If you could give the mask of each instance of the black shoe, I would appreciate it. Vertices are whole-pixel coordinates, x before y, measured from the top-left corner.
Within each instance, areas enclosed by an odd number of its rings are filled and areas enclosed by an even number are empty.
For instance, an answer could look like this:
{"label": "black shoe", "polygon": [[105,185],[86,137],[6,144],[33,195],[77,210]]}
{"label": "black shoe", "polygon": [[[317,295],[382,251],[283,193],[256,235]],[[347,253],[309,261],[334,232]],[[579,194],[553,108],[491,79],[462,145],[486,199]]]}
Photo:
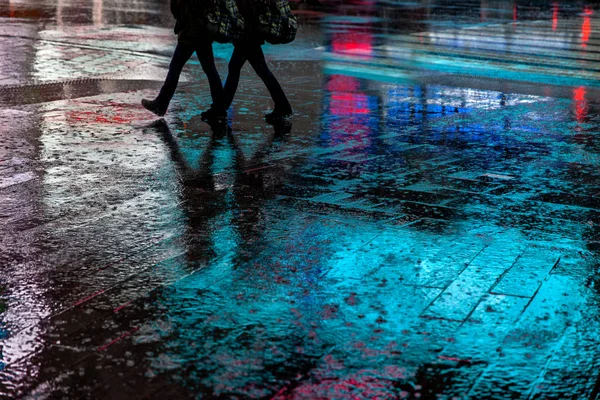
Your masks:
{"label": "black shoe", "polygon": [[283,136],[290,133],[292,130],[292,122],[286,119],[281,119],[276,121],[270,122],[273,128],[274,132],[277,138],[278,137]]}
{"label": "black shoe", "polygon": [[293,112],[291,108],[281,109],[277,109],[277,106],[272,112],[265,115],[265,120],[270,123],[276,123],[285,120],[293,115]]}
{"label": "black shoe", "polygon": [[222,110],[218,110],[214,108],[211,107],[211,108],[201,113],[201,119],[206,122],[222,122],[226,121],[227,117],[227,112]]}
{"label": "black shoe", "polygon": [[160,104],[157,100],[152,100],[142,99],[141,103],[143,107],[150,111],[159,116],[164,116],[167,110],[168,106],[164,106]]}

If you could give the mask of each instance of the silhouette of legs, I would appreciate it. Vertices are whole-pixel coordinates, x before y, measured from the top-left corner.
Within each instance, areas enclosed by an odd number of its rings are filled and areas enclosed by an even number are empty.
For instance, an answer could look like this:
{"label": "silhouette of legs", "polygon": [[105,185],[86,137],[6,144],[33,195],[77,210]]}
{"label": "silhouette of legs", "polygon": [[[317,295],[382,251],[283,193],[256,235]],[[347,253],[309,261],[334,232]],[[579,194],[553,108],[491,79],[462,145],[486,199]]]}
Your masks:
{"label": "silhouette of legs", "polygon": [[238,87],[241,70],[247,59],[244,50],[240,45],[236,45],[233,52],[228,65],[228,75],[224,87],[224,97],[225,99],[224,104],[227,110],[230,107]]}
{"label": "silhouette of legs", "polygon": [[164,107],[165,112],[177,88],[180,76],[183,68],[194,52],[194,48],[189,45],[179,43],[176,48],[171,61],[166,79],[155,101],[160,105]]}
{"label": "silhouette of legs", "polygon": [[224,86],[225,98],[225,107],[229,108],[235,95],[239,82],[241,70],[246,61],[250,61],[249,62],[268,90],[275,104],[274,111],[266,116],[268,121],[271,118],[279,119],[289,117],[292,113],[292,108],[282,88],[277,80],[268,67],[260,44],[256,43],[239,43],[235,45],[233,53],[229,63],[229,72]]}
{"label": "silhouette of legs", "polygon": [[282,88],[277,80],[268,67],[261,46],[257,45],[249,48],[250,51],[247,52],[247,57],[249,62],[257,74],[264,83],[270,94],[275,104],[274,110],[287,114],[291,114],[292,111],[291,106]]}
{"label": "silhouette of legs", "polygon": [[223,104],[223,89],[220,77],[215,65],[211,41],[200,40],[194,45],[183,43],[178,43],[171,61],[166,79],[156,99],[151,101],[147,100],[142,100],[142,105],[149,110],[160,116],[164,115],[177,88],[181,73],[185,65],[195,51],[200,61],[202,67],[208,79],[213,103],[210,107],[216,112],[224,115],[226,109]]}
{"label": "silhouette of legs", "polygon": [[196,53],[201,64],[202,68],[208,79],[209,83],[212,101],[211,108],[217,113],[225,114],[227,108],[224,106],[224,92],[220,76],[215,64],[213,51],[211,42],[205,41],[200,41],[196,47]]}

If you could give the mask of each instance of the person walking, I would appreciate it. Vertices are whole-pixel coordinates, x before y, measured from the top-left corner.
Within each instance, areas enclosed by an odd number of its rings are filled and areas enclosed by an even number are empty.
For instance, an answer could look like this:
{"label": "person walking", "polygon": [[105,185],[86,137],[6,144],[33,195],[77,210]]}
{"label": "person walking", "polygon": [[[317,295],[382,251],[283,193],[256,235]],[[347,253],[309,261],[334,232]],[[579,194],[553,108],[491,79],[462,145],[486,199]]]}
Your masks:
{"label": "person walking", "polygon": [[[273,111],[265,115],[266,122],[274,123],[289,118],[294,112],[280,84],[267,65],[264,54],[261,47],[267,38],[261,25],[261,20],[266,20],[265,16],[269,11],[269,3],[275,0],[237,0],[238,8],[244,20],[244,32],[243,39],[233,40],[234,48],[228,67],[228,75],[224,87],[225,108],[228,109],[233,101],[239,82],[241,70],[247,60],[256,73],[266,86],[274,102],[274,107]],[[277,0],[278,4],[282,4],[289,8],[286,0]],[[294,17],[293,22],[293,35],[295,38],[295,26],[296,22]]]}
{"label": "person walking", "polygon": [[215,65],[212,44],[213,40],[223,43],[231,41],[235,35],[241,33],[243,29],[243,23],[234,0],[171,0],[171,11],[176,20],[175,32],[178,36],[178,42],[170,64],[166,79],[157,97],[153,100],[143,99],[141,105],[158,116],[164,116],[167,111],[169,104],[176,90],[183,67],[195,52],[208,79],[212,101],[211,108],[201,114],[204,120],[215,120],[224,119],[226,115],[226,110],[223,87],[219,73]]}

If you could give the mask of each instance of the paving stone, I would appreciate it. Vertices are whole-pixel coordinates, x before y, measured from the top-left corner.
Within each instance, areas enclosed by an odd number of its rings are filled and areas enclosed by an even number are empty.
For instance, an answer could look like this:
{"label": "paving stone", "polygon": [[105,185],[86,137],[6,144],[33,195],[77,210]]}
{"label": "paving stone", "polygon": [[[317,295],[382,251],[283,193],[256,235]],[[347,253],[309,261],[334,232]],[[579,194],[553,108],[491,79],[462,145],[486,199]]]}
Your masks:
{"label": "paving stone", "polygon": [[493,364],[498,357],[502,357],[502,345],[506,337],[510,333],[512,324],[517,322],[528,303],[529,299],[516,297],[490,294],[486,295],[468,319],[451,339],[442,354],[446,359],[467,364],[480,363]]}
{"label": "paving stone", "polygon": [[493,286],[514,264],[521,252],[520,248],[511,244],[504,245],[501,240],[498,245],[493,244],[482,251],[473,260],[458,276],[423,315],[461,321],[469,317],[482,298]]}
{"label": "paving stone", "polygon": [[550,272],[556,267],[560,260],[560,256],[556,253],[548,252],[542,249],[538,249],[533,251],[526,251],[516,262],[504,277],[492,289],[493,293],[526,297],[532,298]]}

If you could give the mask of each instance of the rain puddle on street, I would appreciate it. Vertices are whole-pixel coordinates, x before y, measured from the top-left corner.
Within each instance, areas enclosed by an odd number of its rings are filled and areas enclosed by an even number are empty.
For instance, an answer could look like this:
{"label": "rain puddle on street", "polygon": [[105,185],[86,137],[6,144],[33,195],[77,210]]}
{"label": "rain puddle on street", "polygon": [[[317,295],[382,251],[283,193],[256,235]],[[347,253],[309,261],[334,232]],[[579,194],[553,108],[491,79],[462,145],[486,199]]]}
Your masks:
{"label": "rain puddle on street", "polygon": [[[263,115],[273,107],[267,89],[249,68],[245,68],[226,124],[207,125],[199,115],[212,104],[207,81],[195,57],[184,70],[181,83],[164,119],[157,119],[140,105],[140,99],[155,97],[166,75],[175,40],[167,1],[0,1],[0,398],[252,398],[433,399],[596,398],[600,387],[598,260],[600,229],[599,117],[598,6],[575,2],[469,1],[328,1],[291,3],[300,20],[298,38],[290,45],[264,45],[267,61],[291,100],[295,115],[287,123],[266,124]],[[225,79],[232,45],[214,44],[218,70]]]}

